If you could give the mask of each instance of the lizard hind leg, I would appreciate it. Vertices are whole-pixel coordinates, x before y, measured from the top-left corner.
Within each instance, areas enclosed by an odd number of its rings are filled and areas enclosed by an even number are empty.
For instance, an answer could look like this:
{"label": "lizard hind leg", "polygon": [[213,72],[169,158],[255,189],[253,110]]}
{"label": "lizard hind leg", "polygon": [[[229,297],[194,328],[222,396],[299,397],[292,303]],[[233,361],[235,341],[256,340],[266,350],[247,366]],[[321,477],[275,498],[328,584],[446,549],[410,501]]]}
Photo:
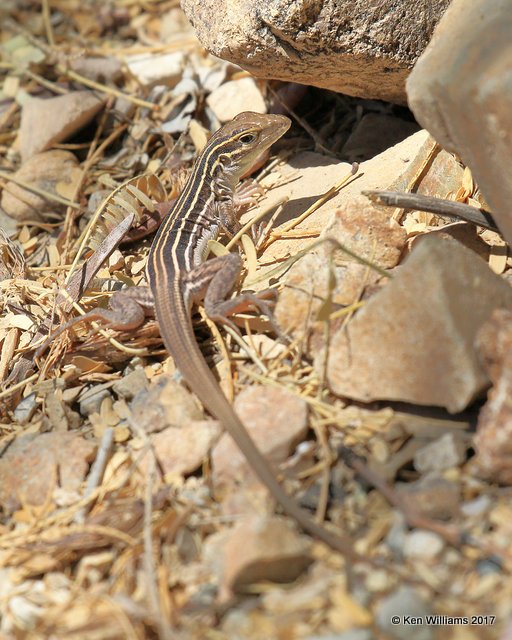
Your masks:
{"label": "lizard hind leg", "polygon": [[149,287],[131,287],[116,292],[110,297],[108,309],[98,307],[82,315],[73,318],[60,327],[57,331],[51,333],[35,352],[34,357],[38,358],[57,337],[77,324],[81,322],[99,321],[112,329],[129,331],[137,328],[143,324],[146,315],[152,315],[153,303],[152,295]]}
{"label": "lizard hind leg", "polygon": [[224,256],[216,257],[194,268],[184,276],[184,281],[189,291],[192,300],[197,301],[203,298],[206,313],[212,321],[229,326],[239,333],[239,328],[228,318],[233,314],[246,311],[250,309],[255,309],[267,316],[276,334],[282,337],[282,332],[273,319],[273,308],[275,304],[276,292],[272,290],[267,290],[257,293],[246,291],[232,298],[228,298],[236,283],[240,273],[242,265],[240,256],[236,253],[231,253]]}

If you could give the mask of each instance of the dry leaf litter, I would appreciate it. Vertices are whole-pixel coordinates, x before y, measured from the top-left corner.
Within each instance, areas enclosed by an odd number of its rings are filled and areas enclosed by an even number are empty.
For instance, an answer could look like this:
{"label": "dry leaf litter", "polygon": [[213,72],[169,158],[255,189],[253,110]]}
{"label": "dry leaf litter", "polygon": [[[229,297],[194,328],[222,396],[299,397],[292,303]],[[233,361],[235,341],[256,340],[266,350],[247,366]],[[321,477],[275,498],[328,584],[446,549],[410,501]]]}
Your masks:
{"label": "dry leaf litter", "polygon": [[[431,214],[375,207],[359,194],[367,188],[413,191],[482,206],[469,170],[436,146],[402,109],[293,85],[261,81],[202,50],[175,1],[109,3],[54,0],[37,5],[9,1],[2,4],[0,120],[1,195],[0,272],[0,636],[7,638],[279,638],[365,640],[373,638],[494,638],[510,634],[511,604],[510,399],[510,259],[500,235]],[[238,317],[243,336],[215,332],[199,314],[195,323],[200,346],[253,437],[301,505],[353,539],[356,550],[370,562],[354,562],[303,535],[288,518],[275,514],[268,496],[217,421],[208,416],[184,386],[163,348],[155,321],[149,318],[137,333],[119,332],[83,323],[53,337],[34,366],[34,350],[71,315],[105,304],[114,289],[142,284],[152,232],[170,208],[208,134],[239,111],[296,112],[294,127],[253,176],[265,192],[241,220],[260,215],[265,227],[256,247],[245,237],[246,285],[254,289],[276,281],[282,290],[275,315],[293,339],[289,348],[274,340],[262,318]],[[346,375],[346,335],[355,335],[368,316],[373,325],[355,354],[363,371],[379,366],[379,382]],[[463,322],[473,304],[457,296],[465,266],[479,279],[479,323]],[[375,338],[386,324],[394,325],[399,345],[382,336],[384,355],[376,355]],[[411,628],[391,620],[436,615],[438,623]],[[410,251],[434,255],[426,272],[423,261],[402,263]],[[439,303],[434,285],[452,282],[453,291]],[[493,386],[487,406],[480,409],[489,380]],[[448,384],[440,381],[449,363],[454,372]],[[439,626],[455,615],[470,621]],[[385,359],[403,347],[397,362]],[[363,163],[354,177],[350,162]]]}

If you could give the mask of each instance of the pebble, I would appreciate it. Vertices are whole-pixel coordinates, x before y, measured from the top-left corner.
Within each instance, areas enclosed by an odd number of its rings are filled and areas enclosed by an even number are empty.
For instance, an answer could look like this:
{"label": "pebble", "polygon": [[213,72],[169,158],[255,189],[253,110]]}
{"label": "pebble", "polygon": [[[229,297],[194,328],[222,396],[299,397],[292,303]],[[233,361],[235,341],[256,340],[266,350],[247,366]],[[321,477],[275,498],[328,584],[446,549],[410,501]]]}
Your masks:
{"label": "pebble", "polygon": [[99,413],[100,411],[101,405],[104,399],[110,397],[110,393],[109,390],[102,388],[98,389],[96,385],[81,395],[79,402],[80,412],[82,416],[86,417],[94,413]]}
{"label": "pebble", "polygon": [[456,437],[454,433],[446,433],[440,438],[420,449],[416,453],[414,457],[414,468],[421,473],[436,471],[443,471],[452,467],[456,467],[465,461],[466,453],[466,445],[461,439]]}
{"label": "pebble", "polygon": [[282,583],[293,582],[313,561],[311,554],[311,543],[308,538],[298,533],[289,520],[279,517],[252,516],[239,523],[232,531],[224,546],[224,558],[221,597],[233,593],[246,591],[247,587],[256,582],[269,581]]}
{"label": "pebble", "polygon": [[37,394],[34,392],[27,396],[22,400],[18,404],[14,412],[14,421],[20,424],[24,424],[30,421],[34,414],[38,406],[37,401]]}
{"label": "pebble", "polygon": [[405,537],[403,552],[404,557],[410,559],[423,559],[427,560],[436,557],[442,550],[444,546],[444,542],[441,537],[431,531],[416,530],[407,534]]}
{"label": "pebble", "polygon": [[490,508],[491,504],[491,498],[487,495],[482,495],[472,500],[465,502],[461,505],[461,511],[465,516],[470,517],[478,517],[482,515]]}
{"label": "pebble", "polygon": [[142,368],[136,368],[114,383],[113,388],[114,392],[121,398],[128,400],[130,400],[139,392],[148,389],[149,383],[144,371]]}
{"label": "pebble", "polygon": [[96,451],[96,445],[73,432],[51,432],[39,434],[28,434],[17,437],[9,446],[0,459],[0,507],[7,515],[20,508],[21,502],[35,506],[44,504],[58,487],[66,491],[77,491],[83,481]]}

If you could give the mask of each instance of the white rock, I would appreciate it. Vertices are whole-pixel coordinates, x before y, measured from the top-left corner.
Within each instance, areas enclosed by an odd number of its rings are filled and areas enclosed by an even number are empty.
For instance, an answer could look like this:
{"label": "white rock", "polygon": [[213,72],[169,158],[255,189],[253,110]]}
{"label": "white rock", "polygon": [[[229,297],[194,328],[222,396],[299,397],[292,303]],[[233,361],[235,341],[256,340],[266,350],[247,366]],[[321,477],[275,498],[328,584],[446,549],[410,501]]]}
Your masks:
{"label": "white rock", "polygon": [[252,111],[258,113],[266,113],[267,109],[262,95],[255,81],[251,78],[247,77],[239,80],[230,81],[223,84],[209,95],[207,99],[207,104],[221,123],[227,122],[239,113],[246,111]]}
{"label": "white rock", "polygon": [[404,556],[409,559],[431,559],[435,557],[442,551],[444,544],[442,538],[433,532],[420,530],[415,530],[406,535],[403,550]]}
{"label": "white rock", "polygon": [[465,460],[466,446],[463,441],[455,437],[454,433],[447,433],[440,438],[420,449],[416,453],[414,457],[414,468],[421,473],[432,471],[440,471],[458,466]]}
{"label": "white rock", "polygon": [[164,84],[171,87],[175,86],[181,78],[185,60],[185,55],[181,52],[175,52],[163,54],[143,54],[127,57],[126,62],[129,71],[142,86],[151,87],[160,84]]}

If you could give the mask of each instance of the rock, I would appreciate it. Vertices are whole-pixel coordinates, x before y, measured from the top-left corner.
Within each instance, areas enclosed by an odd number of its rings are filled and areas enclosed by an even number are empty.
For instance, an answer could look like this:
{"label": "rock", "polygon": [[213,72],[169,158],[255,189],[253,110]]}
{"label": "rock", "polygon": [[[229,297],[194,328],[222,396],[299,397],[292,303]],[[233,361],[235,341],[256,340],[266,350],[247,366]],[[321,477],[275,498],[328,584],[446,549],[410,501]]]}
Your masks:
{"label": "rock", "polygon": [[159,85],[165,85],[172,88],[181,80],[185,61],[185,53],[178,51],[177,52],[157,54],[151,53],[126,57],[126,64],[129,71],[134,78],[144,87],[149,88]]}
{"label": "rock", "polygon": [[491,498],[487,495],[482,495],[474,499],[466,502],[461,505],[461,512],[465,517],[478,519],[480,522],[484,513],[490,509],[492,505]]}
{"label": "rock", "polygon": [[49,149],[53,144],[65,141],[91,121],[103,107],[105,100],[99,98],[91,91],[77,91],[49,99],[32,98],[23,105],[19,135],[21,155],[23,161],[40,152]]}
{"label": "rock", "polygon": [[265,102],[256,82],[251,78],[247,77],[239,80],[229,81],[221,85],[216,89],[207,97],[206,102],[217,118],[221,123],[225,123],[241,112],[250,111],[263,114],[267,113],[267,108]]}
{"label": "rock", "polygon": [[[284,390],[271,387],[250,386],[244,389],[236,399],[234,406],[236,412],[252,437],[262,454],[273,464],[278,464],[287,458],[299,442],[304,439],[308,428],[307,419],[307,405],[303,400]],[[247,479],[253,477],[247,461],[229,434],[225,433],[213,451],[212,462],[214,476],[217,482],[230,482],[235,479]]]}
{"label": "rock", "polygon": [[[322,238],[333,238],[342,244],[360,257],[370,261],[383,269],[391,268],[397,265],[405,245],[407,234],[404,228],[390,218],[388,214],[369,202],[352,201],[343,208],[335,211],[331,220],[322,233]],[[341,251],[335,253],[336,262],[355,260]],[[324,251],[331,252],[331,246],[325,246]]]}
{"label": "rock", "polygon": [[144,390],[138,393],[132,402],[131,407],[134,419],[146,433],[152,433],[160,431],[170,426],[182,426],[188,424],[192,421],[200,421],[204,420],[204,414],[195,397],[182,386],[178,384],[169,376],[161,375],[150,387],[148,392]]}
{"label": "rock", "polygon": [[71,432],[60,432],[55,433],[31,434],[17,437],[4,452],[0,460],[0,504],[5,512],[9,514],[18,509],[24,504],[35,506],[42,505],[48,500],[58,483],[61,488],[70,491],[77,491],[85,477],[89,464],[94,459],[96,445]]}
{"label": "rock", "polygon": [[295,3],[288,0],[281,0],[266,4],[253,0],[230,2],[182,0],[182,7],[192,23],[203,46],[215,55],[239,65],[258,77],[272,78],[312,85],[353,95],[405,103],[404,83],[411,67],[428,42],[434,26],[448,4],[448,0],[399,3],[394,0],[383,0],[369,10],[364,0],[340,3]]}
{"label": "rock", "polygon": [[128,373],[114,383],[113,388],[114,392],[121,398],[128,400],[130,400],[140,392],[146,391],[149,387],[149,382],[143,368],[139,367]]}
{"label": "rock", "polygon": [[[28,159],[12,177],[55,195],[61,186],[74,185],[78,168],[78,160],[71,152],[60,150],[53,150],[37,154]],[[63,210],[66,206],[47,199],[12,182],[8,182],[2,191],[1,206],[7,215],[19,221],[29,220],[39,220],[49,211]]]}
{"label": "rock", "polygon": [[[150,441],[160,466],[165,474],[171,476],[187,475],[197,470],[208,457],[212,447],[221,435],[222,429],[219,422],[211,420],[196,420],[180,427],[170,427],[150,436]],[[141,459],[141,468],[144,472],[146,465],[146,455]]]}
{"label": "rock", "polygon": [[[433,640],[433,634],[432,627],[426,626],[424,618],[431,613],[430,607],[420,596],[414,589],[406,586],[401,586],[394,592],[382,600],[378,605],[376,611],[376,622],[380,631],[389,634],[389,637],[398,640],[409,640],[411,637],[411,628],[414,628],[414,640]],[[404,619],[407,615],[409,619],[414,618],[422,619],[422,622],[413,626],[409,623],[404,624]],[[393,621],[394,617],[398,619],[398,624]]]}
{"label": "rock", "polygon": [[89,416],[94,413],[99,413],[104,399],[111,397],[109,390],[98,385],[94,385],[80,394],[79,398],[80,414],[85,417]]}
{"label": "rock", "polygon": [[336,333],[331,341],[327,373],[329,385],[334,393],[365,402],[381,399],[403,401],[417,404],[446,407],[450,412],[462,411],[486,386],[489,380],[478,362],[476,351],[471,348],[477,332],[495,308],[504,307],[512,308],[512,288],[472,252],[453,240],[434,237],[419,243],[395,276],[384,288],[372,297],[343,330]]}
{"label": "rock", "polygon": [[466,453],[466,445],[461,439],[456,437],[454,433],[447,433],[440,438],[418,450],[414,457],[414,466],[417,471],[421,473],[442,471],[459,465],[465,461]]}
{"label": "rock", "polygon": [[105,57],[93,56],[91,57],[82,57],[76,58],[70,61],[70,68],[77,73],[94,81],[104,84],[115,84],[121,80],[123,76],[122,67],[120,61],[114,57]]}
{"label": "rock", "polygon": [[512,312],[504,310],[497,310],[479,332],[476,346],[493,385],[488,395],[488,399],[479,416],[474,444],[477,453],[473,461],[479,476],[507,485],[512,483],[512,466],[511,462],[512,444]]}
{"label": "rock", "polygon": [[423,560],[431,560],[440,554],[444,547],[444,540],[438,535],[430,531],[416,530],[406,534],[403,549],[403,554],[405,558],[412,560],[422,559]]}
{"label": "rock", "polygon": [[264,517],[254,516],[243,521],[234,528],[224,547],[224,560],[222,582],[222,591],[225,598],[227,594],[241,592],[255,582],[268,581],[283,583],[293,582],[313,561],[311,554],[311,542],[304,536],[300,535],[288,520],[278,517]]}
{"label": "rock", "polygon": [[512,244],[512,215],[510,209],[512,197],[512,184],[509,178],[509,168],[512,164],[512,79],[510,75],[510,33],[512,26],[512,5],[506,0],[477,0],[468,4],[465,0],[453,0],[438,26],[433,40],[417,63],[407,83],[409,103],[418,121],[429,130],[440,144],[448,150],[455,151],[470,168],[492,211],[493,216],[508,242]]}
{"label": "rock", "polygon": [[[296,227],[297,230],[320,233],[331,225],[336,211],[359,207],[366,210],[369,200],[361,195],[362,191],[375,189],[406,190],[412,181],[419,187],[427,180],[431,169],[426,170],[434,142],[425,131],[420,131],[375,157],[361,164],[359,177],[351,182],[323,204],[310,216]],[[351,165],[311,152],[303,152],[295,156],[261,181],[262,186],[273,188],[250,213],[250,217],[276,205],[285,197],[289,198],[276,222],[276,233],[284,225],[297,218],[344,177],[350,175]],[[279,264],[287,254],[294,255],[312,244],[311,237],[305,237],[280,239],[272,244],[263,252],[262,263],[271,265],[266,270],[274,269],[276,260]],[[447,169],[446,176],[447,185],[436,181],[436,188],[447,194],[453,182],[451,174]],[[389,219],[393,212],[387,208],[371,205],[368,215],[373,211],[378,211]],[[462,171],[452,158],[453,167],[462,175]],[[424,195],[439,195],[435,192]],[[418,183],[418,175],[422,176]]]}
{"label": "rock", "polygon": [[[302,340],[309,337],[305,342],[307,349],[311,353],[322,347],[325,341],[325,324],[317,317],[330,292],[333,312],[357,301],[361,293],[361,288],[366,276],[368,285],[374,284],[378,276],[362,264],[346,262],[330,269],[328,260],[322,252],[308,253],[294,264],[284,278],[284,286],[279,296],[275,311],[275,318],[281,328],[294,338]],[[329,292],[330,279],[333,275],[335,280],[333,291]],[[339,251],[340,258],[346,256]]]}
{"label": "rock", "polygon": [[31,393],[20,401],[16,407],[14,414],[14,421],[19,424],[25,424],[29,422],[34,415],[36,411],[38,406],[37,397],[37,393]]}
{"label": "rock", "polygon": [[460,508],[460,487],[456,484],[437,475],[427,474],[417,481],[406,483],[397,483],[396,488],[400,495],[410,507],[418,511],[426,518],[433,519],[449,520],[457,516]]}
{"label": "rock", "polygon": [[341,150],[340,155],[343,159],[349,162],[362,162],[383,152],[418,131],[419,127],[415,122],[404,120],[390,115],[377,113],[366,113],[354,128]]}

